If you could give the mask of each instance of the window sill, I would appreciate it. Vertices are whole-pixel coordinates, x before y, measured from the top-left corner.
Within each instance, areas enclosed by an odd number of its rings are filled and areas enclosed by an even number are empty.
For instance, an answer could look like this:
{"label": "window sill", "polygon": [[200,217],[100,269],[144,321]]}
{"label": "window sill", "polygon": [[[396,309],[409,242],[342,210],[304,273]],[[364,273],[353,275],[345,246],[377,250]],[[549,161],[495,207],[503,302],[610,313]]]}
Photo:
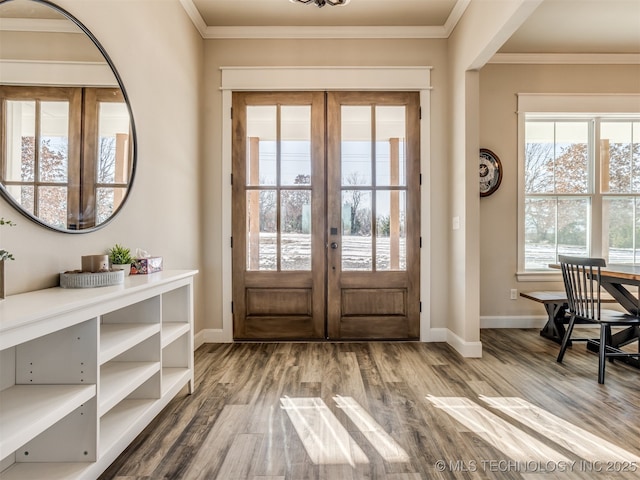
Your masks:
{"label": "window sill", "polygon": [[562,282],[562,274],[560,270],[556,271],[537,271],[517,272],[516,277],[519,282]]}

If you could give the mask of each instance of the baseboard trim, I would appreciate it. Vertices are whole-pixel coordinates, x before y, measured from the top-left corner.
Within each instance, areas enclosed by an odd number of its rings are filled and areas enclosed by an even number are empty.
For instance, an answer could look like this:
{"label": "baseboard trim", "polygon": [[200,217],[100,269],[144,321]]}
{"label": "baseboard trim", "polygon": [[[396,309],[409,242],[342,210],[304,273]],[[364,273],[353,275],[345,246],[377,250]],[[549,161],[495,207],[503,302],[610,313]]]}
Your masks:
{"label": "baseboard trim", "polygon": [[223,329],[203,329],[198,332],[194,337],[194,350],[206,343],[230,343],[233,341],[232,338],[227,338]]}
{"label": "baseboard trim", "polygon": [[482,358],[482,344],[480,341],[474,342],[468,342],[464,340],[452,331],[447,329],[446,342],[465,358]]}
{"label": "baseboard trim", "polygon": [[480,316],[480,328],[485,329],[494,328],[498,329],[505,328],[542,328],[547,321],[548,317],[546,316]]}
{"label": "baseboard trim", "polygon": [[[482,356],[482,346],[481,342],[466,342],[457,335],[448,329],[444,328],[431,328],[421,341],[428,343],[439,342],[445,342],[450,345],[464,357],[474,358],[478,358]],[[203,329],[194,335],[194,350],[207,343],[232,343],[233,339],[228,337],[222,329]],[[496,327],[486,327],[490,329]],[[511,327],[514,328],[523,328],[521,327]]]}
{"label": "baseboard trim", "polygon": [[426,333],[421,339],[421,341],[426,343],[433,342],[447,342],[447,335],[448,329],[444,328],[430,328]]}

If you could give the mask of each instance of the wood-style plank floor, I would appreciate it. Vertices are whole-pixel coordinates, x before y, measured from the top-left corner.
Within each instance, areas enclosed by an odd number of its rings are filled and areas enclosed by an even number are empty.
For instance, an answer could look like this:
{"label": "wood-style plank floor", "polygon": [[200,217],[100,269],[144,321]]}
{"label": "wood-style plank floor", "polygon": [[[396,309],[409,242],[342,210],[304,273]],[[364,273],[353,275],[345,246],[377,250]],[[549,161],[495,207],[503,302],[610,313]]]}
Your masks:
{"label": "wood-style plank floor", "polygon": [[482,330],[483,358],[464,359],[445,343],[264,343],[205,344],[195,352],[196,389],[193,395],[179,394],[100,478],[104,479],[311,480],[370,479],[374,480],[463,479],[581,479],[640,478],[640,370],[619,363],[607,364],[606,385],[597,384],[597,358],[580,342],[568,350],[563,364],[556,364],[558,345],[539,336],[537,330]]}

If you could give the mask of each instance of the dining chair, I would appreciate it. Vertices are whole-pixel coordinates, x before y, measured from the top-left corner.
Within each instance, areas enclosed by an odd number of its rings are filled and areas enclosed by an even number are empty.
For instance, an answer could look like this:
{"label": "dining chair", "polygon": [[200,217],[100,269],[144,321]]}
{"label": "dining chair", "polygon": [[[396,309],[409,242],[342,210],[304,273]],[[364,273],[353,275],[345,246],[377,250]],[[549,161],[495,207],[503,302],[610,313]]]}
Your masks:
{"label": "dining chair", "polygon": [[[569,307],[570,320],[564,335],[559,353],[556,361],[561,363],[570,341],[591,341],[598,342],[599,346],[598,383],[604,384],[606,358],[613,362],[615,357],[640,357],[640,353],[626,352],[611,346],[611,327],[640,327],[640,317],[626,313],[601,308],[601,268],[606,266],[605,260],[601,258],[577,257],[559,255],[559,259]],[[576,323],[586,323],[599,324],[599,338],[573,338],[572,333]]]}

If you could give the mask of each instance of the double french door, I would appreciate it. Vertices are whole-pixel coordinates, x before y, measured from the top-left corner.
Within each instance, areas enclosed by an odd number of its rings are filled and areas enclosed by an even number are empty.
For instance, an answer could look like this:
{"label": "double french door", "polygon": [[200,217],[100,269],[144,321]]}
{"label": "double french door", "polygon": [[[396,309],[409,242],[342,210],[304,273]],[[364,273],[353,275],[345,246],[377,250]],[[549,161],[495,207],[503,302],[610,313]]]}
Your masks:
{"label": "double french door", "polygon": [[419,337],[419,264],[420,233],[419,188],[419,94],[415,92],[239,92],[233,94],[233,311],[235,339],[415,339]]}

